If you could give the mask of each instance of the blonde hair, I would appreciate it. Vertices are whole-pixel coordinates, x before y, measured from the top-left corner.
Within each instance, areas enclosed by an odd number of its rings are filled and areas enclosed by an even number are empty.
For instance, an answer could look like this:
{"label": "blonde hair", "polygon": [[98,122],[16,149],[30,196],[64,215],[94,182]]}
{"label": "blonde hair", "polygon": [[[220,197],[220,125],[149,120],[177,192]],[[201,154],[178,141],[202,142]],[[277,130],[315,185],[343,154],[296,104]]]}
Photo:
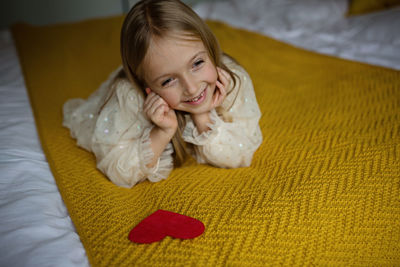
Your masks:
{"label": "blonde hair", "polygon": [[[121,52],[123,71],[116,78],[126,77],[141,90],[145,97],[145,92],[146,84],[143,73],[142,65],[152,38],[157,37],[163,38],[172,32],[177,32],[193,38],[202,41],[214,66],[222,68],[230,74],[235,86],[236,82],[235,75],[221,62],[222,52],[216,38],[204,21],[188,6],[178,0],[143,0],[135,4],[126,17],[123,24],[121,32]],[[184,112],[176,111],[179,126],[177,131],[172,139],[172,143],[174,147],[174,160],[175,166],[181,165],[187,158],[189,154],[188,145],[184,141],[182,137],[182,130],[185,124]]]}

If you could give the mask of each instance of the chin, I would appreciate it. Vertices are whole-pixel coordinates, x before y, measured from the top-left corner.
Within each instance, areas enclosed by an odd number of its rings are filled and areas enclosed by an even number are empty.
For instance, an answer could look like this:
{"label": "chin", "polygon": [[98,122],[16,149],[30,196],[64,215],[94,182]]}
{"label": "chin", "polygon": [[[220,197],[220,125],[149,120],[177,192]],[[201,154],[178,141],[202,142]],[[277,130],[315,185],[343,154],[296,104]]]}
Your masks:
{"label": "chin", "polygon": [[195,107],[185,107],[184,109],[180,109],[183,111],[192,114],[201,114],[207,112],[211,110],[212,109],[208,107],[212,106],[210,104],[206,105],[203,104],[205,104],[204,102],[201,106]]}

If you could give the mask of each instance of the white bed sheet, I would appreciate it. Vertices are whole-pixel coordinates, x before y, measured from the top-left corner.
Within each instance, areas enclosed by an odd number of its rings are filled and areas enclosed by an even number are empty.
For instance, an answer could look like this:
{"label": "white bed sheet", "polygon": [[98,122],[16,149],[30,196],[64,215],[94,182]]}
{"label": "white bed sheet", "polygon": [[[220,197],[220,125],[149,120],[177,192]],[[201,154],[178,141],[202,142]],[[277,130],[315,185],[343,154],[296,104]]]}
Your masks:
{"label": "white bed sheet", "polygon": [[[89,265],[85,252],[61,198],[40,145],[20,67],[13,42],[9,31],[0,31],[0,266],[72,266],[83,267]],[[250,1],[236,0],[219,2],[208,2],[197,5],[194,9],[204,18],[221,20],[235,26],[259,32],[297,46],[327,54],[377,65],[400,69],[400,8],[352,18],[343,17],[346,7],[346,0],[254,0]]]}
{"label": "white bed sheet", "polygon": [[347,9],[347,0],[251,0],[247,1],[239,0],[230,0],[228,1],[211,1],[200,4],[195,7],[195,11],[204,19],[211,19],[224,21],[234,26],[255,31],[305,49],[342,58],[400,70],[400,7],[359,16],[345,17],[344,15]]}
{"label": "white bed sheet", "polygon": [[88,266],[88,262],[85,252],[62,200],[39,142],[34,120],[15,48],[9,31],[0,31],[0,38],[0,266],[77,266],[81,267]]}

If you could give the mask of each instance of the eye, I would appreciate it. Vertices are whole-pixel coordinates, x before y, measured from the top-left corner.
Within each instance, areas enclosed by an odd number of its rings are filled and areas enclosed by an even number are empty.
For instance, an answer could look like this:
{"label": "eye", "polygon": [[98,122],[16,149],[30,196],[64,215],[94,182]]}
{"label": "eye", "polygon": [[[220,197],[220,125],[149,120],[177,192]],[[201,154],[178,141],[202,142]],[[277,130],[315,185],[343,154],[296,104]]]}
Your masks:
{"label": "eye", "polygon": [[194,68],[197,68],[201,66],[204,62],[204,60],[200,59],[196,61],[193,65]]}
{"label": "eye", "polygon": [[167,80],[163,81],[161,85],[164,87],[165,86],[166,86],[171,83],[174,79],[172,78],[168,78]]}

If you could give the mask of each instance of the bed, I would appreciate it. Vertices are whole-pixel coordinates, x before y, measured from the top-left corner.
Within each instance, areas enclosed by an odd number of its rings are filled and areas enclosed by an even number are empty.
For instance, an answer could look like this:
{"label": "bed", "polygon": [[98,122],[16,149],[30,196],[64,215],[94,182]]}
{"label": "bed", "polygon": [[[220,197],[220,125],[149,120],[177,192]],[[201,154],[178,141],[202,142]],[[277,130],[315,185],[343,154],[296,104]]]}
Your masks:
{"label": "bed", "polygon": [[[77,266],[102,265],[98,259],[99,255],[89,255],[89,260],[86,252],[61,196],[40,143],[30,103],[12,35],[10,30],[2,30],[0,37],[0,119],[0,133],[1,137],[0,166],[1,170],[0,183],[0,266]],[[286,0],[250,1],[231,0],[227,1],[205,2],[197,5],[194,9],[205,19],[222,21],[232,26],[260,33],[293,46],[337,58],[374,65],[391,72],[398,83],[400,66],[400,8],[396,7],[369,13],[350,16],[344,15],[348,9],[347,1],[341,0],[320,1],[316,0]],[[375,250],[368,243],[365,249],[371,251],[371,259],[366,258],[362,252],[357,252],[355,246],[343,246],[337,254],[326,255],[325,262],[319,258],[310,258],[314,247],[290,254],[289,259],[269,257],[271,263],[288,265],[305,263],[322,264],[377,264],[400,265],[398,236],[400,225],[398,221],[381,230],[392,236],[391,244],[384,248],[388,252],[373,258]],[[389,134],[392,148],[387,148],[386,166],[391,166],[390,170],[383,169],[387,175],[398,175],[385,188],[390,191],[389,197],[382,192],[375,200],[364,204],[379,207],[383,204],[390,204],[391,211],[375,219],[398,218],[400,211],[399,130],[398,125]],[[206,265],[242,265],[240,260],[230,258],[227,250],[222,250],[221,254],[212,256],[220,259],[214,262],[202,262]],[[398,123],[399,101],[398,86],[392,90],[395,97],[391,109],[395,111],[388,120]],[[345,234],[378,234],[364,226],[363,231],[353,232],[344,226],[331,223],[329,227],[350,231]],[[184,263],[187,258],[183,257],[176,261],[146,263],[148,265],[171,265]],[[291,236],[284,232],[282,235],[301,246],[300,236]],[[173,241],[156,245],[146,252],[142,246],[139,250],[147,255],[158,248]],[[353,257],[342,257],[343,261],[333,261],[340,255],[345,255],[347,251],[353,251]],[[246,264],[263,265],[261,259],[246,260]],[[376,166],[368,166],[359,172],[372,172]],[[274,232],[296,230],[277,227]],[[147,265],[136,258],[137,265]],[[270,213],[268,219],[272,220],[277,217]],[[292,163],[283,161],[282,168]],[[240,240],[249,248],[250,244],[245,240]],[[290,187],[296,186],[296,182],[292,180]],[[276,243],[277,247],[286,247],[281,243]],[[249,201],[255,201],[248,192]],[[377,244],[383,244],[383,240],[376,240]],[[183,206],[181,210],[188,212],[187,207]],[[111,266],[112,260],[104,261]],[[321,246],[327,241],[319,240]],[[216,222],[207,221],[209,226]],[[359,203],[360,208],[368,208]],[[305,155],[292,155],[300,158]],[[284,206],[284,202],[276,204]],[[358,223],[353,221],[352,227]],[[234,246],[229,249],[238,250]],[[323,180],[320,188],[324,187]],[[340,186],[333,190],[340,190]]]}

